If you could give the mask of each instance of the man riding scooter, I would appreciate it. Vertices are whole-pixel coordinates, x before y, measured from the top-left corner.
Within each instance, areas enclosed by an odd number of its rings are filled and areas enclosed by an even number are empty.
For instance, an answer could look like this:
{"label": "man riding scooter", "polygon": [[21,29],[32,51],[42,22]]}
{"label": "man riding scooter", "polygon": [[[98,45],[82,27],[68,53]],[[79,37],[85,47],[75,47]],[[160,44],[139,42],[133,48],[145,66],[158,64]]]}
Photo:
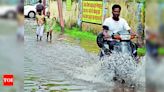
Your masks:
{"label": "man riding scooter", "polygon": [[[100,54],[100,58],[105,55],[109,55],[113,49],[114,45],[118,42],[114,39],[112,38],[114,38],[114,34],[118,34],[120,31],[129,32],[127,33],[132,34],[131,29],[128,24],[126,20],[120,17],[118,16],[120,16],[121,6],[116,4],[114,6],[113,4],[112,11],[113,16],[105,19],[105,20],[103,24],[103,33],[102,31],[99,35],[98,33],[97,39],[97,43],[98,45],[101,49],[102,50]],[[135,56],[137,55],[136,48],[137,50],[137,45],[136,45],[130,41],[129,44],[130,42],[130,47],[132,48],[132,52]],[[104,45],[108,44],[109,45],[109,49],[107,46]]]}

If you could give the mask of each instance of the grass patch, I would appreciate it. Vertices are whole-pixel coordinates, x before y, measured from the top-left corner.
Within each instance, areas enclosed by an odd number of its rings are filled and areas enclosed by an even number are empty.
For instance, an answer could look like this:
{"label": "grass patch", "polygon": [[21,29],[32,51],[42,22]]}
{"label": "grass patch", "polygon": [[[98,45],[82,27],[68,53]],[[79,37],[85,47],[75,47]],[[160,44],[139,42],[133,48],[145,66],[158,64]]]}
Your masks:
{"label": "grass patch", "polygon": [[85,40],[89,40],[96,41],[96,37],[98,37],[92,33],[83,31],[81,31],[77,28],[74,28],[70,30],[68,29],[66,29],[66,34],[67,34],[74,38],[77,38]]}
{"label": "grass patch", "polygon": [[[65,28],[65,34],[67,34],[72,37],[76,39],[76,38],[84,40],[87,40],[96,41],[96,37],[98,37],[96,35],[90,32],[82,31],[80,31],[80,29],[76,27],[74,27],[71,29]],[[56,32],[60,32],[60,26],[59,25],[54,28],[54,29]]]}

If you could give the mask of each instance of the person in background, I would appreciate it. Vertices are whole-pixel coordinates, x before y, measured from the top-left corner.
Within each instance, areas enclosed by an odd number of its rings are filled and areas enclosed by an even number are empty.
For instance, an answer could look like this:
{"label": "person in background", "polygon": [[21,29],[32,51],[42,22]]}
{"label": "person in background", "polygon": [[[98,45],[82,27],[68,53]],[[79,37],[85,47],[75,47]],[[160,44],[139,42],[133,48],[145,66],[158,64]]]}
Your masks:
{"label": "person in background", "polygon": [[38,12],[38,15],[36,15],[37,28],[36,29],[37,40],[37,42],[40,36],[40,42],[42,39],[44,31],[44,27],[45,19],[44,14],[43,16],[41,12]]}
{"label": "person in background", "polygon": [[24,41],[24,3],[22,1],[18,4],[17,9],[17,18],[16,16],[18,25],[17,36],[17,40],[20,41]]}
{"label": "person in background", "polygon": [[52,32],[56,24],[56,18],[55,17],[51,18],[50,16],[50,12],[47,12],[47,15],[45,19],[45,30],[47,33],[47,42],[49,37],[50,37],[50,43],[52,40]]}
{"label": "person in background", "polygon": [[[51,28],[53,32],[54,30],[54,29],[56,26],[56,17],[54,15],[52,18],[52,27]],[[51,32],[51,34],[52,34],[52,33]],[[52,39],[52,38],[51,37],[51,39]]]}
{"label": "person in background", "polygon": [[47,32],[47,42],[50,34],[50,42],[52,39],[52,28],[51,30],[52,26],[52,21],[50,17],[50,12],[48,10],[47,15],[45,19],[45,32]]}
{"label": "person in background", "polygon": [[42,0],[37,1],[40,3],[38,4],[37,4],[36,9],[37,15],[39,13],[43,14],[44,6],[42,3]]}

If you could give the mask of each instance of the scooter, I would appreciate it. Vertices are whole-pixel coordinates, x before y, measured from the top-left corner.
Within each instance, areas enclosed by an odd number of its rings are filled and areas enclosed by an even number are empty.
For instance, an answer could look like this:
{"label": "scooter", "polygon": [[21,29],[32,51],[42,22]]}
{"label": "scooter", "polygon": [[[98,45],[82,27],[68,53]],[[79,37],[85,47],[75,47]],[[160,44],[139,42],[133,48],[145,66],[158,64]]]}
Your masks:
{"label": "scooter", "polygon": [[132,41],[130,41],[136,37],[136,36],[135,34],[131,34],[128,32],[124,31],[121,31],[117,32],[118,33],[112,35],[112,39],[114,39],[113,49],[111,50],[109,49],[109,45],[108,43],[104,43],[104,46],[107,48],[109,52],[105,53],[106,52],[102,49],[100,49],[100,53],[99,56],[100,54],[100,59],[104,57],[103,56],[112,54],[112,52],[122,53],[127,54],[131,56],[135,59],[137,56],[137,50],[138,46],[134,43]]}
{"label": "scooter", "polygon": [[[111,50],[109,50],[108,54],[107,52],[106,52],[102,49],[100,49],[100,57],[103,61],[103,57],[106,56],[110,55],[115,52],[117,53],[126,54],[132,57],[133,57],[134,60],[136,60],[137,56],[137,48],[138,48],[136,44],[131,41],[131,40],[135,38],[136,36],[135,34],[131,34],[128,32],[124,31],[120,31],[117,33],[112,35],[112,39],[114,40],[113,49]],[[121,83],[125,83],[125,80],[124,79],[119,77],[119,74],[115,71],[118,71],[115,69],[117,69],[116,67],[118,66],[114,65],[113,64],[115,76],[113,78],[114,81],[120,81]],[[105,48],[110,49],[109,46],[109,43],[104,43]],[[133,87],[133,84],[132,85]]]}

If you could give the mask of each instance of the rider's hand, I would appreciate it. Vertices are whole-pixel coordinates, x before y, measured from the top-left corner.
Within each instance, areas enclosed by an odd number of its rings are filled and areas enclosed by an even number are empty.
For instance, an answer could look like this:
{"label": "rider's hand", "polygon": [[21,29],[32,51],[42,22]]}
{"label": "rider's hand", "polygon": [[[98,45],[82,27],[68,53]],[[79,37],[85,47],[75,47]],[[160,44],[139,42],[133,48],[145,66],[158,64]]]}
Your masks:
{"label": "rider's hand", "polygon": [[137,35],[137,33],[132,31],[129,33],[132,35]]}
{"label": "rider's hand", "polygon": [[128,30],[131,35],[137,35],[137,33],[131,30]]}
{"label": "rider's hand", "polygon": [[138,38],[139,36],[136,32],[130,31],[130,34],[133,35],[133,36]]}

